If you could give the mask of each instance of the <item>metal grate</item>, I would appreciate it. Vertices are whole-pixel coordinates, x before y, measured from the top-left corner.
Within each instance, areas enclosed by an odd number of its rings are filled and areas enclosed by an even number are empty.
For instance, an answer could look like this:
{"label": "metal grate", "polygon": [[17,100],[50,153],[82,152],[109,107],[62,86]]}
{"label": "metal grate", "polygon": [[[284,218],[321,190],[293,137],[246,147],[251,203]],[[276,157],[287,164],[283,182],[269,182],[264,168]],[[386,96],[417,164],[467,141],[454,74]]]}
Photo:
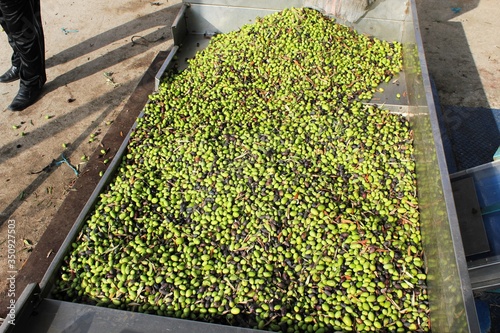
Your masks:
{"label": "metal grate", "polygon": [[458,171],[481,165],[493,161],[493,156],[500,145],[500,132],[499,128],[500,122],[500,109],[479,108],[475,108],[455,106],[447,106],[441,105],[445,129],[450,140],[452,154]]}

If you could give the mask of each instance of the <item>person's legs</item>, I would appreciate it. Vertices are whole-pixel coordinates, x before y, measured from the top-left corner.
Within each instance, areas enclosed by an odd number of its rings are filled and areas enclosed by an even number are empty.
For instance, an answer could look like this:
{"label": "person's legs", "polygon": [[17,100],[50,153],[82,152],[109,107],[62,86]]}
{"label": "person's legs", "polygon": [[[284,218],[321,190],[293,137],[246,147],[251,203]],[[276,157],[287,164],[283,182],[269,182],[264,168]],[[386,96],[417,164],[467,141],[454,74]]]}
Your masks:
{"label": "person's legs", "polygon": [[9,108],[15,111],[21,110],[30,105],[37,99],[46,80],[45,67],[45,56],[43,28],[41,23],[40,0],[0,0],[0,11],[2,12],[4,28],[12,41],[13,48],[20,60],[20,69],[19,74],[21,82],[19,92]]}
{"label": "person's legs", "polygon": [[0,12],[0,25],[5,31],[8,38],[8,41],[13,51],[11,59],[11,68],[6,72],[0,76],[0,82],[4,83],[9,82],[15,81],[15,80],[19,79],[19,70],[21,62],[19,55],[15,50],[14,42],[10,36],[7,32],[7,27],[1,9]]}

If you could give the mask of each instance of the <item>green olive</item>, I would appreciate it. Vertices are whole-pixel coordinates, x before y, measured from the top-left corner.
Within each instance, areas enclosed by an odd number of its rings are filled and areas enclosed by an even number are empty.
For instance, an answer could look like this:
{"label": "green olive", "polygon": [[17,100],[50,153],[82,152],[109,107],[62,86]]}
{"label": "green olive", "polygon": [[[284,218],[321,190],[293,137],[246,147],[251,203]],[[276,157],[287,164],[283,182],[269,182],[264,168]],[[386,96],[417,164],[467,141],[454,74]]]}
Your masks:
{"label": "green olive", "polygon": [[66,257],[53,295],[61,299],[154,314],[254,328],[288,332],[376,331],[383,327],[429,331],[429,311],[419,218],[411,129],[406,118],[379,107],[361,102],[371,98],[381,82],[388,82],[401,68],[401,45],[368,37],[328,19],[315,10],[294,8],[268,15],[233,32],[213,36],[207,48],[198,52],[183,72],[169,71],[158,89],[150,97],[115,174],[102,194]]}

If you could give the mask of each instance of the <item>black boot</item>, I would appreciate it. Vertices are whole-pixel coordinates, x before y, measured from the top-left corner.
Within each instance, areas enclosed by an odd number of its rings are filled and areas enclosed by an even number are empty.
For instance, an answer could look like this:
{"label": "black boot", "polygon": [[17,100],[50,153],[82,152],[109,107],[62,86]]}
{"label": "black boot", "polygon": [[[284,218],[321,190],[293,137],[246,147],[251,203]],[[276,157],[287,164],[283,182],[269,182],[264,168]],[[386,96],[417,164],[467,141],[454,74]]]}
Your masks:
{"label": "black boot", "polygon": [[8,108],[11,111],[21,111],[33,104],[40,96],[43,88],[43,84],[32,86],[26,86],[21,83],[18,93]]}
{"label": "black boot", "polygon": [[2,75],[0,77],[0,83],[6,83],[15,81],[19,79],[20,77],[20,68],[15,66],[12,66],[9,70]]}

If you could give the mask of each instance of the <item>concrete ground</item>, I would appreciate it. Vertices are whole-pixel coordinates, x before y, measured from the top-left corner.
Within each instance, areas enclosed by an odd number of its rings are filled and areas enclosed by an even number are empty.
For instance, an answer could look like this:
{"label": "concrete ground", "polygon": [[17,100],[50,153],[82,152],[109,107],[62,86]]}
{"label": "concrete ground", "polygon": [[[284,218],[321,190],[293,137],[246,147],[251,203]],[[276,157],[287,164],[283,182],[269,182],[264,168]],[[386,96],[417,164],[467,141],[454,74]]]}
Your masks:
{"label": "concrete ground", "polygon": [[[48,82],[41,100],[27,110],[17,113],[6,111],[0,113],[0,271],[0,294],[2,299],[7,286],[7,271],[21,270],[31,254],[43,250],[38,256],[50,260],[55,255],[51,248],[39,246],[39,241],[51,222],[60,220],[64,200],[69,196],[78,197],[78,189],[73,186],[78,178],[67,164],[46,168],[63,153],[73,166],[86,173],[87,162],[98,166],[104,159],[99,160],[95,152],[107,148],[103,138],[120,114],[127,111],[124,106],[143,75],[160,51],[168,50],[171,44],[170,26],[179,9],[180,0],[161,0],[157,2],[142,0],[119,0],[107,2],[93,0],[61,2],[57,0],[43,0],[42,15],[45,32]],[[441,104],[471,108],[500,109],[500,35],[496,32],[500,30],[500,9],[495,0],[444,0],[440,1],[418,0],[417,5],[423,39],[429,71],[435,82]],[[12,268],[7,265],[8,226],[15,224],[16,236],[16,267]],[[8,105],[17,92],[18,82],[0,85],[0,111]],[[0,72],[9,68],[10,50],[5,36],[0,33]],[[471,115],[458,119],[464,123]],[[6,315],[2,306],[0,317]],[[85,156],[91,158],[90,163],[85,160]],[[18,296],[22,290],[15,290]]]}

